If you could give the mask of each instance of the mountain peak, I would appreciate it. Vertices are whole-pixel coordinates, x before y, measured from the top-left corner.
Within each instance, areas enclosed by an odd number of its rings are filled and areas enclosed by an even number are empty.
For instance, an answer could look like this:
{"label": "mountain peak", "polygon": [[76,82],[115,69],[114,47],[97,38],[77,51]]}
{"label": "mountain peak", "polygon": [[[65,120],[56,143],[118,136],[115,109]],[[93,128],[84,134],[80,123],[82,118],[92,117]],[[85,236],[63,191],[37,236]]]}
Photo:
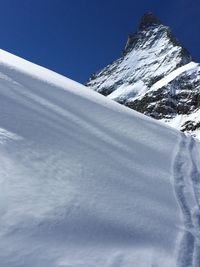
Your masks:
{"label": "mountain peak", "polygon": [[139,30],[144,30],[148,28],[153,26],[162,24],[160,20],[151,12],[146,12],[142,17],[140,21],[139,28]]}
{"label": "mountain peak", "polygon": [[164,25],[153,13],[149,12],[142,16],[138,31],[130,33],[121,57],[92,76],[87,85],[91,87],[98,92],[128,107],[157,119],[167,121],[165,122],[174,124],[177,128],[187,132],[193,132],[200,137],[200,120],[198,119],[200,112],[200,106],[199,95],[200,81],[199,77],[200,69],[200,65],[193,62],[190,54],[175,37],[169,27]]}

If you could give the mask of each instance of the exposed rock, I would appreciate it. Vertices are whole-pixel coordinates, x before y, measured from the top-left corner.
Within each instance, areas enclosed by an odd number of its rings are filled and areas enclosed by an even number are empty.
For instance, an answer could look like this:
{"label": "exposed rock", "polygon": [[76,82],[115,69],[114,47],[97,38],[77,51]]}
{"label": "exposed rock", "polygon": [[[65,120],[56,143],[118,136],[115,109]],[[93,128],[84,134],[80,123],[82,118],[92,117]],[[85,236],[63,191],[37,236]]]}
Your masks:
{"label": "exposed rock", "polygon": [[150,27],[155,26],[157,26],[161,24],[161,22],[152,12],[149,12],[145,13],[141,19],[139,27],[139,30],[146,30]]}

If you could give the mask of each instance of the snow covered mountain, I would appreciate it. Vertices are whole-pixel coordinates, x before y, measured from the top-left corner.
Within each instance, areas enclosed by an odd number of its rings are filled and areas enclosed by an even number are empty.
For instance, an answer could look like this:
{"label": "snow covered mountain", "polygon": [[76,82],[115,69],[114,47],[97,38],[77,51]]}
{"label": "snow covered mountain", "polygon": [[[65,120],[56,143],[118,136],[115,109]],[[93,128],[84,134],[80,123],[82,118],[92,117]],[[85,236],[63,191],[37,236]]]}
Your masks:
{"label": "snow covered mountain", "polygon": [[199,143],[182,133],[121,105],[79,84],[60,75],[0,50],[0,267],[101,267],[147,267],[151,266],[164,267],[198,267],[200,262],[199,238],[200,218]]}
{"label": "snow covered mountain", "polygon": [[137,32],[129,36],[122,57],[95,74],[90,79],[86,85],[116,101],[142,113],[165,122],[178,129],[189,133],[200,138],[200,68],[199,64],[192,62],[192,58],[188,52],[176,39],[173,35],[169,27],[164,26],[152,13],[146,13],[142,18]]}

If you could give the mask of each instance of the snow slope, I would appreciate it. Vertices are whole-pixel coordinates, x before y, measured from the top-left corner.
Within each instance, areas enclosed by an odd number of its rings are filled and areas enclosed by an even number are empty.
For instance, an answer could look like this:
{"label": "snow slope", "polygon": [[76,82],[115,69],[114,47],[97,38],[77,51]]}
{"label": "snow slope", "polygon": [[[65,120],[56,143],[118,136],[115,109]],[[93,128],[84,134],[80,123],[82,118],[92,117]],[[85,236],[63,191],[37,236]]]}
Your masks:
{"label": "snow slope", "polygon": [[0,50],[0,219],[0,266],[5,267],[114,267],[144,267],[148,266],[161,267],[177,267],[199,266],[200,259],[199,250],[199,213],[200,205],[199,166],[198,157],[199,143],[175,130],[104,97],[69,79]]}
{"label": "snow slope", "polygon": [[191,72],[199,67],[199,64],[194,62],[191,62],[175,70],[168,74],[168,75],[157,82],[149,89],[152,90],[157,90],[168,84],[175,79],[180,75],[186,72]]}
{"label": "snow slope", "polygon": [[[147,91],[155,83],[178,68],[183,66],[191,62],[191,57],[189,54],[173,36],[169,27],[168,27],[161,24],[149,26],[148,24],[146,28],[138,30],[135,34],[131,34],[128,39],[123,55],[117,60],[91,76],[90,80],[86,84],[94,90],[104,95],[109,96],[115,95],[115,99],[116,101],[124,104],[131,100],[130,94],[126,95],[121,89],[122,86],[130,90],[130,86],[132,86],[132,93],[136,97],[140,96],[145,87]],[[134,85],[141,81],[143,84],[136,91]]]}

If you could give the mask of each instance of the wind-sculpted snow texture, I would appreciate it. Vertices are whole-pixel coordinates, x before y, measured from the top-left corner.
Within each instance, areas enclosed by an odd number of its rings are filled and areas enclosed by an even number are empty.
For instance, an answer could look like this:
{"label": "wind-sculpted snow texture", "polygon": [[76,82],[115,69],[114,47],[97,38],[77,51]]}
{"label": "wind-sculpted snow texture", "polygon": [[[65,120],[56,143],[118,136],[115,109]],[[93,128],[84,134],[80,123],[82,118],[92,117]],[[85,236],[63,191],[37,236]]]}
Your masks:
{"label": "wind-sculpted snow texture", "polygon": [[199,157],[198,152],[199,144],[175,130],[132,110],[120,105],[81,85],[51,71],[38,66],[0,50],[0,266],[5,267],[123,267],[189,267],[197,267],[199,262]]}
{"label": "wind-sculpted snow texture", "polygon": [[181,45],[173,35],[169,27],[165,26],[151,13],[147,13],[142,17],[139,29],[136,33],[130,35],[124,50],[123,56],[95,74],[92,75],[87,85],[96,91],[120,103],[151,117],[165,122],[178,129],[191,134],[200,139],[200,121],[199,117],[200,111],[200,69],[199,64],[192,62],[192,58],[185,48]]}

